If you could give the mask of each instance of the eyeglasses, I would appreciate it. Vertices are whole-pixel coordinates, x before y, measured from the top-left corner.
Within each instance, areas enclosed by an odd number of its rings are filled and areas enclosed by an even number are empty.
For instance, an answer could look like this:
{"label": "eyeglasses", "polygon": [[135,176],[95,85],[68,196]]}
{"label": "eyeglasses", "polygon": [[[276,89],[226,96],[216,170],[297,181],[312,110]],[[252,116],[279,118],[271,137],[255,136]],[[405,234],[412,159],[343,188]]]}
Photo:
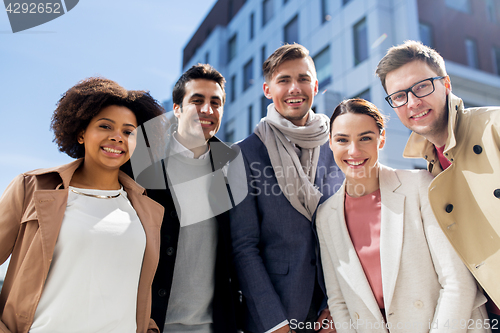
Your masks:
{"label": "eyeglasses", "polygon": [[437,76],[420,81],[416,83],[409,88],[405,90],[401,90],[389,95],[385,98],[386,100],[392,108],[397,108],[407,104],[408,100],[408,93],[411,92],[415,97],[420,98],[427,96],[431,94],[435,91],[434,80],[444,79],[447,76]]}

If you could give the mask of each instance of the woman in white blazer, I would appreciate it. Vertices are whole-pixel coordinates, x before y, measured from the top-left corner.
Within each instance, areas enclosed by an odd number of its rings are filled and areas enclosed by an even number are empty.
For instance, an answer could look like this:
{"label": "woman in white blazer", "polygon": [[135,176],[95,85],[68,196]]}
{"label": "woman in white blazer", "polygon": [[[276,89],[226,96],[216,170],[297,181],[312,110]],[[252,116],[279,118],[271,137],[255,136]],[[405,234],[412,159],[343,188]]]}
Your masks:
{"label": "woman in white blazer", "polygon": [[322,204],[318,210],[316,221],[328,298],[328,304],[337,332],[464,332],[470,330],[489,332],[490,323],[484,308],[485,297],[478,289],[472,277],[451,246],[433,216],[427,195],[428,186],[433,177],[426,170],[395,170],[378,163],[378,153],[385,143],[384,119],[374,104],[361,99],[352,99],[341,102],[335,110],[331,118],[330,146],[333,152],[335,161],[346,176],[344,183],[338,192]]}

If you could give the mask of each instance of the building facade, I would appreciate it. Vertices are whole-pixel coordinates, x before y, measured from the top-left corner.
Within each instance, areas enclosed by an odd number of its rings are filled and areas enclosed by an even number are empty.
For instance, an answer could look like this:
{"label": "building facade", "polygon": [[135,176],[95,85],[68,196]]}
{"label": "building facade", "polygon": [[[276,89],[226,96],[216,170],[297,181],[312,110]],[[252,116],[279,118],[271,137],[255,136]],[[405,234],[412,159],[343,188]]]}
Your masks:
{"label": "building facade", "polygon": [[219,0],[201,24],[183,51],[183,71],[197,63],[210,63],[225,76],[227,97],[220,137],[227,142],[237,142],[252,133],[255,126],[266,113],[266,108],[270,101],[263,96],[262,63],[273,51],[284,43],[298,42],[308,48],[315,62],[320,88],[313,105],[315,111],[330,116],[338,103],[345,98],[360,97],[370,100],[391,118],[387,125],[387,142],[380,156],[381,162],[395,168],[425,168],[423,161],[403,159],[402,152],[410,132],[399,121],[397,116],[384,99],[386,95],[375,73],[375,68],[389,47],[409,39],[420,40],[439,51],[446,60],[447,70],[451,78],[454,93],[464,99],[466,106],[491,105],[500,105],[500,0]]}

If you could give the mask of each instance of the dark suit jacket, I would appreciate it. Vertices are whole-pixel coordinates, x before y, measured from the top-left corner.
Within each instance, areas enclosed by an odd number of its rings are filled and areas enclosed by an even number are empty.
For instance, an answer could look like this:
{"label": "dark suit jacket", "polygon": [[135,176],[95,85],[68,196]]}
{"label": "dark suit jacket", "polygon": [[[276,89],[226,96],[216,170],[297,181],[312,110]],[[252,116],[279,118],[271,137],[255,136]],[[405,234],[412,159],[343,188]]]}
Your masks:
{"label": "dark suit jacket", "polygon": [[[245,319],[245,329],[254,332],[264,332],[286,320],[304,321],[310,308],[316,276],[320,285],[324,286],[320,264],[317,237],[313,223],[297,211],[280,191],[266,148],[257,135],[253,134],[238,144],[242,151],[247,177],[249,195],[238,205],[230,211],[232,239],[235,265],[246,306]],[[343,175],[334,162],[332,153],[326,143],[321,148],[315,180],[315,184],[323,194],[320,203],[332,195],[342,185]]]}
{"label": "dark suit jacket", "polygon": [[[172,284],[180,226],[174,202],[175,198],[172,194],[168,184],[164,158],[144,170],[137,178],[137,182],[141,185],[141,175],[147,175],[149,179],[147,183],[151,184],[152,174],[155,180],[154,188],[148,188],[148,184],[144,184],[149,197],[164,206],[165,212],[161,230],[161,244],[159,264],[153,283],[152,292],[152,316],[162,333],[164,325]],[[229,226],[229,215],[227,211],[216,217],[218,228],[218,242],[216,254],[215,277],[215,285],[213,305],[213,319],[214,329],[216,333],[236,332],[236,304],[239,300],[238,289],[231,262],[231,247]],[[220,171],[225,164],[235,159],[239,150],[230,148],[214,137],[210,141],[210,157],[212,165],[212,171]],[[216,196],[210,193],[210,203],[212,207],[219,205]],[[231,193],[230,185],[226,184],[228,193]],[[163,182],[164,186],[159,186]]]}

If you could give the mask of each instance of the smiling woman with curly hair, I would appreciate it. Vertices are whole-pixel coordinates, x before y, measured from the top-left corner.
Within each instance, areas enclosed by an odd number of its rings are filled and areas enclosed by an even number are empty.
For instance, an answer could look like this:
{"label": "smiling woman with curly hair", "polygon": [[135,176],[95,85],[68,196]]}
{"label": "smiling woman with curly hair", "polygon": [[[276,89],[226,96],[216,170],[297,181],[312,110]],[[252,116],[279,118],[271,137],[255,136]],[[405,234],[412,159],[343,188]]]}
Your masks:
{"label": "smiling woman with curly hair", "polygon": [[145,190],[119,169],[129,160],[135,148],[137,128],[147,121],[164,113],[162,107],[146,91],[128,91],[113,81],[103,78],[90,78],[80,82],[65,93],[59,101],[52,118],[52,127],[59,150],[78,160],[52,169],[41,169],[21,174],[12,181],[0,199],[0,263],[12,256],[0,297],[0,332],[117,332],[146,332],[155,328],[154,322],[150,322],[151,286],[159,255],[159,237],[163,208],[145,195]]}

